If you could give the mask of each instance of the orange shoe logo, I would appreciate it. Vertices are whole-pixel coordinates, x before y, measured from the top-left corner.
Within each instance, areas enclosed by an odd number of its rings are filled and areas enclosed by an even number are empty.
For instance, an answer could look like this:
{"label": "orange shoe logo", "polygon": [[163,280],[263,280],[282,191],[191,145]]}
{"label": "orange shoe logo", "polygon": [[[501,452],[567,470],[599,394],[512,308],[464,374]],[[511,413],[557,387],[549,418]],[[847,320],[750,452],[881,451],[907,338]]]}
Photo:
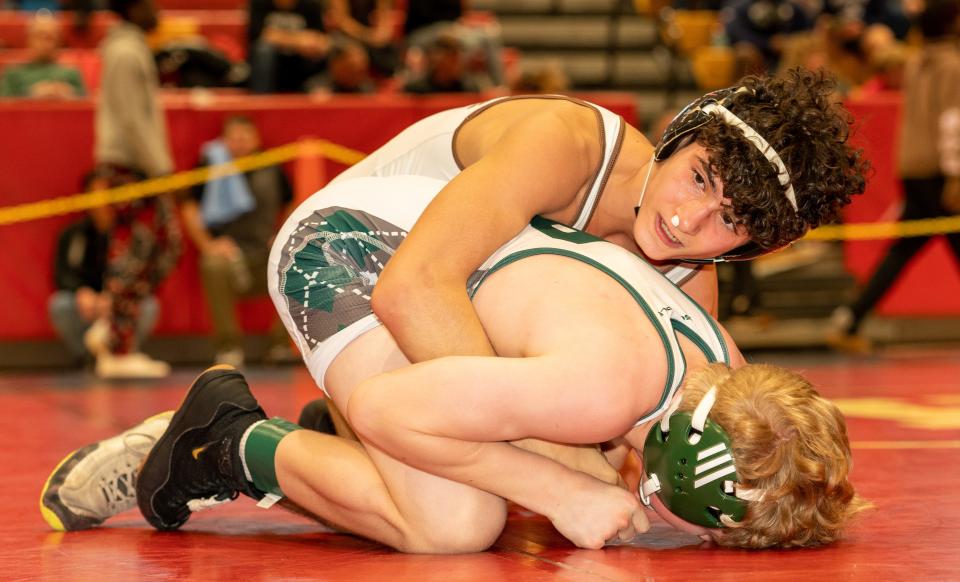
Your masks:
{"label": "orange shoe logo", "polygon": [[206,443],[198,447],[193,448],[191,452],[192,457],[196,460],[199,460],[199,455],[205,451],[210,445],[215,444],[216,441],[212,442]]}

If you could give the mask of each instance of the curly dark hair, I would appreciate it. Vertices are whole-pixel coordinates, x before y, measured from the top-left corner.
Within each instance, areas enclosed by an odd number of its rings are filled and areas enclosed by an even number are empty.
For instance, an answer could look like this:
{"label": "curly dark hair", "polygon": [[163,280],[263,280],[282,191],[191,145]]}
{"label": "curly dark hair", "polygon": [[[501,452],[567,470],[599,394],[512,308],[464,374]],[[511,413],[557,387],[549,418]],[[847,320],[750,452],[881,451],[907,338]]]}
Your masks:
{"label": "curly dark hair", "polygon": [[744,226],[752,241],[764,248],[777,249],[801,237],[810,229],[837,220],[841,209],[850,202],[852,195],[863,193],[870,165],[861,151],[848,145],[852,122],[851,117],[836,100],[833,79],[825,74],[797,68],[780,77],[746,76],[739,83],[751,90],[737,93],[727,107],[768,141],[786,165],[796,196],[798,211],[794,211],[777,178],[777,169],[738,129],[723,122],[718,117],[697,130],[694,139],[708,151],[711,168],[721,176],[725,195],[732,200],[732,214],[736,222]]}

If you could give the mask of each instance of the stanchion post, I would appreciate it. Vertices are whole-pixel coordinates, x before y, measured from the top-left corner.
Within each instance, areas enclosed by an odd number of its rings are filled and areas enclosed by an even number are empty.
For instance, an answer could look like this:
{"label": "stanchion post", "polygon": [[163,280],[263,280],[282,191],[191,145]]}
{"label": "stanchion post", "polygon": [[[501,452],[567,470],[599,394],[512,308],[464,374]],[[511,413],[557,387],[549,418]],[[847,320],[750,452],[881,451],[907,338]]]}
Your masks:
{"label": "stanchion post", "polygon": [[327,183],[326,166],[319,142],[312,138],[306,138],[299,141],[299,153],[293,164],[293,186],[295,202],[298,204],[321,188]]}

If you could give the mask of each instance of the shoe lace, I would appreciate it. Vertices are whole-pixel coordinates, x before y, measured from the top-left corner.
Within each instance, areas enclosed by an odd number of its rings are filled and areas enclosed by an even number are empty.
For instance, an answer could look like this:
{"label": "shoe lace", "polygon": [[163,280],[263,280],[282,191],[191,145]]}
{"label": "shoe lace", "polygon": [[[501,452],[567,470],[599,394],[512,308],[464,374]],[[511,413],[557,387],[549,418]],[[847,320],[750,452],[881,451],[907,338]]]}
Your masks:
{"label": "shoe lace", "polygon": [[[129,433],[123,440],[126,452],[122,466],[116,467],[113,472],[101,477],[100,482],[100,490],[111,516],[127,509],[136,502],[136,485],[137,473],[140,462],[152,447],[156,440],[155,436],[145,433]],[[143,438],[147,446],[132,447],[133,438]]]}
{"label": "shoe lace", "polygon": [[222,451],[231,449],[231,439],[226,439],[221,444],[221,453],[216,470],[205,474],[202,478],[190,484],[184,492],[187,498],[184,503],[191,512],[210,509],[218,505],[232,501],[238,497],[240,492],[224,480],[224,475],[230,470],[222,468],[225,459]]}

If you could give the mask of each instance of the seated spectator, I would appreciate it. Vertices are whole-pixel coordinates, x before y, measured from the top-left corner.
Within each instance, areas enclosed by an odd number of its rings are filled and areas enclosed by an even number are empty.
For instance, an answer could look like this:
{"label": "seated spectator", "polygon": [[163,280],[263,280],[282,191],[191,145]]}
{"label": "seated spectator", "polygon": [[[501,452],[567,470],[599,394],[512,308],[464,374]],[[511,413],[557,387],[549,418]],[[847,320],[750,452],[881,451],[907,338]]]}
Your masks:
{"label": "seated spectator", "polygon": [[58,23],[49,11],[42,10],[29,23],[27,34],[28,63],[10,67],[4,72],[0,87],[0,96],[59,99],[83,96],[87,93],[78,69],[57,64],[60,41],[60,28]]}
{"label": "seated spectator", "polygon": [[250,61],[250,88],[254,93],[299,92],[304,90],[304,83],[312,76],[321,72],[324,68],[330,41],[323,24],[321,0],[251,0],[248,30],[248,57]]}
{"label": "seated spectator", "polygon": [[452,24],[459,20],[464,14],[465,0],[407,0],[405,9],[406,15],[404,23],[404,35],[408,39],[439,23],[446,24]]}
{"label": "seated spectator", "polygon": [[330,0],[328,4],[327,19],[338,33],[360,43],[365,48],[369,58],[369,63],[378,77],[387,78],[394,74],[398,66],[399,49],[395,40],[396,24],[391,0]]}
{"label": "seated spectator", "polygon": [[502,56],[502,40],[500,28],[496,21],[483,18],[482,13],[470,12],[466,9],[467,0],[407,0],[405,27],[405,32],[408,50],[415,54],[419,51],[425,52],[441,36],[452,35],[456,37],[465,56],[466,68],[480,78],[488,79],[489,88],[506,88],[506,80]]}
{"label": "seated spectator", "polygon": [[570,90],[570,81],[560,61],[551,60],[525,69],[511,84],[510,90],[514,94],[564,94]]}
{"label": "seated spectator", "polygon": [[[54,277],[55,291],[50,298],[48,306],[50,321],[77,363],[91,360],[93,356],[84,345],[84,336],[94,323],[109,316],[112,299],[105,283],[108,271],[108,256],[111,236],[116,220],[116,210],[111,206],[92,208],[85,218],[69,225],[59,236],[54,265]],[[154,296],[147,296],[140,304],[140,314],[135,333],[135,345],[140,346],[153,329],[159,312],[158,302]],[[91,173],[85,180],[85,189],[102,186]]]}
{"label": "seated spectator", "polygon": [[736,52],[739,71],[743,74],[763,74],[776,69],[784,48],[784,38],[792,34],[811,29],[814,22],[797,1],[789,0],[733,0],[727,2],[723,12],[724,30],[729,42]]}
{"label": "seated spectator", "polygon": [[[861,35],[869,28],[875,26],[887,27],[898,40],[905,40],[910,28],[910,18],[906,10],[907,3],[888,0],[827,0],[823,5],[823,14],[844,25],[851,50],[855,50]],[[923,4],[914,2],[915,7],[910,8],[915,12]]]}
{"label": "seated spectator", "polygon": [[424,49],[422,62],[413,64],[403,88],[406,92],[420,94],[447,92],[476,92],[489,88],[491,84],[488,77],[468,70],[464,48],[459,38],[454,34],[440,34]]}
{"label": "seated spectator", "polygon": [[309,91],[314,94],[349,93],[372,93],[376,91],[376,84],[371,76],[369,56],[365,47],[357,42],[347,38],[339,38],[333,41],[328,57],[327,70],[310,78],[306,84]]}
{"label": "seated spectator", "polygon": [[[291,186],[279,165],[217,178],[193,189],[191,198],[182,203],[182,214],[186,231],[199,250],[201,276],[214,329],[216,363],[241,367],[245,359],[236,309],[238,298],[267,294],[267,261],[272,237],[280,218],[285,215],[292,198]],[[233,159],[253,154],[260,149],[260,138],[256,127],[248,117],[234,116],[227,119],[220,138],[204,144],[201,154],[200,166],[228,163]],[[282,325],[278,319],[271,333],[272,345],[267,359],[284,360],[290,353],[289,341]]]}

